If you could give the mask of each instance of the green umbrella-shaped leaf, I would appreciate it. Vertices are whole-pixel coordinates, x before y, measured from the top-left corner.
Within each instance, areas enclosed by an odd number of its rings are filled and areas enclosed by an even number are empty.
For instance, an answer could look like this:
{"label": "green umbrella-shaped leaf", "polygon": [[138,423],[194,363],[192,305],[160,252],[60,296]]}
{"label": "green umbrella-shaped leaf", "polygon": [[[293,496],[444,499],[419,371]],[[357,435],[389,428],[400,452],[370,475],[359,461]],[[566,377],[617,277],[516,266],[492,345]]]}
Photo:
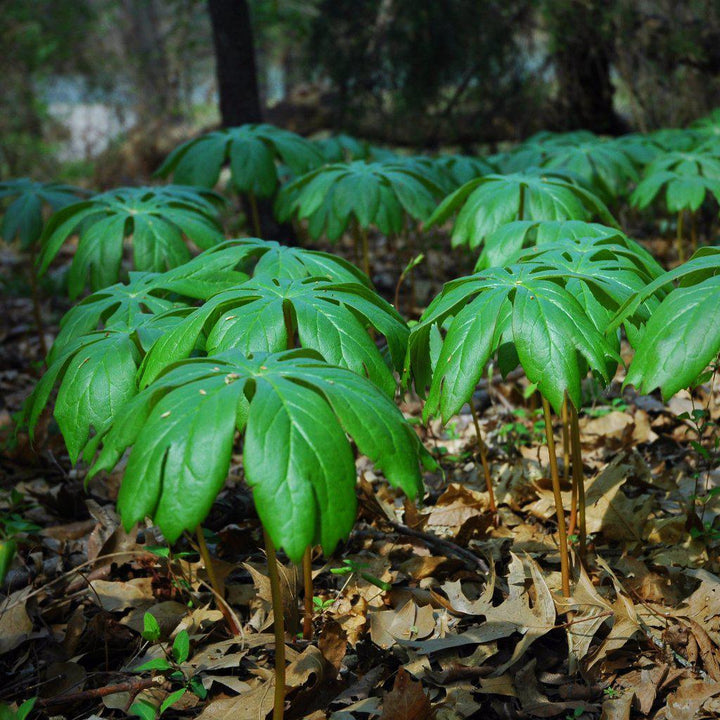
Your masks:
{"label": "green umbrella-shaped leaf", "polygon": [[355,441],[360,452],[366,453],[393,483],[415,498],[421,487],[418,460],[428,456],[395,405],[370,383],[347,370],[335,368],[296,351],[248,358],[237,351],[228,351],[213,357],[183,361],[159,378],[121,411],[103,438],[103,448],[91,472],[113,468],[127,448],[132,446],[117,502],[126,528],[147,516],[152,516],[170,542],[202,522],[227,475],[236,431],[245,432],[244,467],[261,520],[273,541],[297,563],[308,545],[321,544],[327,553],[350,532],[355,518],[355,469],[346,433]]}
{"label": "green umbrella-shaped leaf", "polygon": [[705,279],[696,284],[673,289],[654,312],[648,322],[641,339],[635,346],[635,355],[631,363],[625,383],[635,385],[642,393],[648,393],[659,386],[665,401],[680,390],[689,386],[720,353],[720,275]]}
{"label": "green umbrella-shaped leaf", "polygon": [[[447,284],[411,332],[408,353],[417,391],[422,392],[432,373],[425,417],[440,411],[445,422],[470,398],[489,358],[507,343],[512,343],[520,363],[529,378],[558,412],[566,392],[577,407],[580,402],[580,380],[587,366],[609,381],[610,360],[619,361],[617,354],[573,295],[564,286],[566,272],[530,262],[504,269],[494,268]],[[431,327],[442,325],[446,319],[450,323],[434,371],[429,358]]]}
{"label": "green umbrella-shaped leaf", "polygon": [[233,185],[242,193],[251,193],[259,197],[271,197],[278,185],[278,163],[283,162],[295,174],[301,174],[324,163],[322,155],[313,144],[296,134],[267,124],[247,124],[241,126],[218,130],[183,144],[172,152],[158,170],[157,174],[164,177],[172,174],[176,182],[212,187],[216,184],[222,167],[229,163]]}
{"label": "green umbrella-shaped leaf", "polygon": [[17,179],[0,182],[0,200],[7,198],[15,198],[5,211],[0,229],[0,235],[7,244],[18,238],[23,248],[28,248],[39,240],[43,226],[43,213],[44,207],[56,212],[69,204],[77,203],[84,191],[65,184],[35,182],[26,178]]}
{"label": "green umbrella-shaped leaf", "polygon": [[95,290],[112,284],[118,280],[125,241],[132,236],[134,243],[134,267],[140,270],[161,271],[184,263],[190,256],[183,240],[183,235],[201,247],[207,247],[222,240],[222,231],[216,216],[215,196],[202,190],[194,192],[181,186],[175,194],[170,186],[159,189],[149,188],[122,188],[95,196],[90,200],[67,207],[51,218],[41,238],[42,250],[39,268],[40,273],[45,271],[63,244],[72,234],[79,233],[79,244],[70,270],[69,290],[72,297],[76,297],[88,283]]}
{"label": "green umbrella-shaped leaf", "polygon": [[144,361],[141,384],[145,386],[156,378],[169,364],[188,357],[195,349],[204,349],[210,354],[237,347],[244,352],[273,352],[287,349],[292,338],[288,338],[287,325],[289,320],[302,346],[317,350],[329,363],[343,366],[368,377],[391,396],[396,386],[391,371],[365,328],[371,325],[386,337],[392,358],[397,368],[401,366],[404,356],[408,331],[404,321],[389,304],[363,285],[330,283],[312,278],[301,280],[271,280],[259,277],[215,296],[180,322],[175,329],[158,340]]}
{"label": "green umbrella-shaped leaf", "polygon": [[326,236],[330,240],[338,239],[353,218],[363,228],[374,226],[386,234],[400,232],[405,214],[416,220],[423,220],[428,217],[442,191],[435,183],[425,177],[410,163],[386,163],[355,161],[327,165],[300,177],[285,187],[279,196],[276,210],[280,219],[287,219],[294,214],[309,221],[308,230],[312,237]]}
{"label": "green umbrella-shaped leaf", "polygon": [[452,238],[453,245],[466,244],[473,248],[481,245],[488,235],[506,223],[518,220],[590,220],[595,216],[607,225],[616,226],[616,222],[600,199],[588,191],[553,172],[534,171],[530,173],[509,175],[488,175],[468,183],[443,200],[425,225],[429,226],[444,222],[457,212],[458,216],[453,229]]}

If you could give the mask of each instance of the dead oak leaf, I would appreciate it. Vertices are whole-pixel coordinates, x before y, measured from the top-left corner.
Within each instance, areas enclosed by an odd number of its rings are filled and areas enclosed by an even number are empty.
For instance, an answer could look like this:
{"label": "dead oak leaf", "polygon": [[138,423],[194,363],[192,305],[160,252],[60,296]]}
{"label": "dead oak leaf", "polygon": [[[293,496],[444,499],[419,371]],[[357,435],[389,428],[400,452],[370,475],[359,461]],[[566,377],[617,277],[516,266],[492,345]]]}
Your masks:
{"label": "dead oak leaf", "polygon": [[411,675],[401,667],[396,676],[392,690],[386,694],[383,705],[383,710],[380,720],[433,720],[435,715],[428,697],[423,690],[421,682],[413,680]]}
{"label": "dead oak leaf", "polygon": [[507,598],[498,606],[493,605],[492,600],[495,587],[495,575],[491,575],[483,592],[478,599],[470,601],[464,594],[459,581],[447,583],[443,586],[449,601],[455,610],[464,614],[484,616],[488,622],[495,622],[514,626],[514,630],[522,635],[511,657],[494,671],[494,675],[500,675],[518,660],[535,640],[544,635],[555,627],[556,611],[552,596],[537,564],[530,557],[520,558],[511,552],[507,580],[509,591]]}

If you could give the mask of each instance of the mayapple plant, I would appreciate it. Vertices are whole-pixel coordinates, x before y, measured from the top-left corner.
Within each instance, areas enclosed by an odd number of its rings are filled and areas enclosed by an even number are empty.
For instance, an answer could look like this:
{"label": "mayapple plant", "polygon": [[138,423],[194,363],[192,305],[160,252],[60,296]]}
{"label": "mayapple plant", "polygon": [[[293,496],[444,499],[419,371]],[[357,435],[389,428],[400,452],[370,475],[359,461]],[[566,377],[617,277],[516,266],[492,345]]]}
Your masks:
{"label": "mayapple plant", "polygon": [[[624,384],[632,384],[645,394],[659,387],[664,400],[695,383],[720,352],[720,248],[708,247],[697,251],[687,263],[660,276],[629,299],[617,314],[610,328],[629,319],[646,323],[632,343],[635,353]],[[645,301],[660,290],[664,290],[676,280],[679,284],[670,290],[652,312],[643,306]]]}
{"label": "mayapple plant", "polygon": [[540,167],[557,149],[565,147],[593,141],[598,138],[593,132],[583,130],[558,133],[546,131],[538,132],[508,152],[498,154],[489,158],[502,174],[524,172],[530,168]]}
{"label": "mayapple plant", "polygon": [[315,239],[323,236],[335,241],[350,226],[357,249],[361,248],[363,271],[369,276],[370,272],[367,231],[373,226],[387,236],[402,233],[406,216],[421,221],[427,219],[442,192],[439,187],[415,168],[402,163],[353,161],[349,163],[335,163],[312,171],[298,178],[283,188],[276,203],[276,212],[281,222],[296,214],[299,219],[308,219],[308,234]]}
{"label": "mayapple plant", "polygon": [[542,162],[543,167],[554,170],[567,171],[583,179],[592,190],[605,201],[612,201],[625,196],[631,183],[637,182],[638,178],[637,170],[631,159],[620,146],[596,138],[590,141],[556,148]]}
{"label": "mayapple plant", "polygon": [[[401,369],[406,348],[408,331],[405,323],[392,306],[367,287],[356,283],[340,283],[310,278],[299,280],[279,280],[274,278],[256,277],[231,289],[216,295],[190,314],[178,311],[185,316],[173,329],[157,341],[145,359],[140,382],[143,387],[154,380],[167,365],[187,357],[199,350],[212,354],[236,347],[245,352],[271,352],[293,348],[296,344],[316,350],[327,362],[348,368],[370,379],[389,396],[393,396],[396,385],[391,368]],[[391,365],[387,362],[366,330],[370,327],[382,334],[387,340]]]}
{"label": "mayapple plant", "polygon": [[528,172],[506,175],[492,174],[470,181],[443,200],[426,223],[426,227],[446,222],[452,215],[457,214],[452,233],[452,246],[467,245],[471,248],[480,247],[489,234],[509,222],[520,220],[590,220],[596,217],[606,225],[617,226],[616,222],[603,202],[590,191],[568,180],[566,175],[555,171],[543,171],[536,169]]}
{"label": "mayapple plant", "polygon": [[8,245],[18,239],[21,248],[29,253],[30,265],[27,272],[33,305],[33,311],[41,352],[44,358],[47,352],[38,285],[38,278],[35,265],[46,214],[58,211],[65,207],[78,201],[85,191],[66,184],[37,182],[26,177],[0,182],[0,201],[12,200],[4,211],[0,231],[0,235]]}
{"label": "mayapple plant", "polygon": [[665,204],[668,212],[677,214],[675,245],[679,261],[684,263],[685,255],[683,236],[683,219],[686,212],[690,212],[691,228],[691,243],[694,250],[697,246],[696,214],[708,196],[713,197],[720,203],[720,157],[700,152],[669,152],[658,157],[647,167],[641,181],[635,189],[631,197],[631,204],[641,209],[646,208],[659,197],[663,189],[665,190]]}
{"label": "mayapple plant", "polygon": [[[438,413],[445,423],[467,402],[472,403],[473,393],[489,359],[495,355],[500,371],[505,375],[520,365],[542,395],[553,487],[557,511],[563,590],[569,594],[569,565],[566,530],[551,421],[551,406],[559,415],[567,398],[576,410],[581,405],[581,380],[589,370],[609,383],[619,362],[619,354],[572,292],[565,288],[566,272],[541,261],[522,263],[506,268],[494,268],[447,283],[410,333],[406,381],[411,376],[420,395],[429,387],[423,415],[426,419]],[[489,475],[485,475],[490,497],[492,492]],[[447,328],[444,338],[439,333],[442,326]],[[589,276],[586,283],[598,282]]]}
{"label": "mayapple plant", "polygon": [[340,133],[324,138],[318,139],[314,139],[313,142],[317,147],[327,163],[346,162],[367,159],[370,153],[370,147],[367,141],[360,140],[344,133]]}
{"label": "mayapple plant", "polygon": [[120,188],[96,195],[85,201],[73,204],[54,214],[46,226],[40,241],[42,248],[39,260],[39,274],[45,272],[65,242],[74,235],[78,234],[78,248],[74,256],[68,278],[68,290],[71,298],[77,297],[88,283],[93,291],[114,284],[120,278],[125,242],[132,242],[132,264],[134,270],[155,272],[178,266],[188,261],[192,255],[184,238],[203,250],[223,240],[223,232],[216,215],[224,200],[211,190],[178,186],[160,187]]}
{"label": "mayapple plant", "polygon": [[433,465],[429,455],[394,403],[369,381],[344,368],[333,367],[304,350],[246,356],[236,349],[205,358],[195,358],[176,363],[118,412],[101,436],[102,448],[89,475],[114,468],[130,447],[117,505],[126,528],[151,516],[171,543],[184,531],[196,528],[203,521],[228,474],[236,433],[243,434],[243,466],[265,534],[275,622],[275,719],[283,717],[285,687],[284,618],[275,548],[282,548],[293,562],[300,562],[309,546],[320,545],[327,554],[350,533],[356,516],[356,471],[348,436],[392,483],[414,499],[422,489],[419,461]]}
{"label": "mayapple plant", "polygon": [[436,163],[450,179],[455,189],[476,178],[493,173],[497,173],[497,169],[487,160],[483,158],[464,155],[450,154],[438,155],[434,160]]}
{"label": "mayapple plant", "polygon": [[326,162],[320,151],[312,142],[294,133],[266,124],[247,124],[211,132],[182,144],[170,153],[156,173],[163,178],[173,174],[174,182],[210,188],[217,186],[221,169],[228,164],[230,169],[232,186],[239,192],[247,197],[250,208],[255,236],[262,236],[256,198],[271,198],[279,187],[278,164],[283,163],[294,175],[300,175]]}
{"label": "mayapple plant", "polygon": [[525,249],[560,242],[566,239],[584,238],[591,237],[606,238],[623,243],[630,242],[634,250],[650,258],[649,254],[640,246],[627,238],[620,230],[597,223],[592,223],[576,220],[562,220],[558,221],[544,220],[519,220],[504,224],[487,236],[475,266],[475,272],[491,267],[501,267],[515,263]]}
{"label": "mayapple plant", "polygon": [[[192,301],[205,300],[239,285],[248,279],[248,274],[238,268],[245,268],[257,278],[278,276],[284,280],[314,276],[341,283],[353,283],[367,289],[369,282],[361,272],[342,259],[323,253],[284,246],[256,239],[230,240],[202,253],[189,262],[164,273],[130,273],[129,284],[120,283],[91,294],[68,312],[61,321],[60,330],[48,356],[48,370],[24,405],[22,417],[32,431],[55,386],[60,385],[54,413],[64,437],[73,463],[81,456],[94,432],[99,431],[119,408],[138,392],[138,371],[149,349],[193,311]],[[86,411],[78,414],[77,407],[84,407]]]}

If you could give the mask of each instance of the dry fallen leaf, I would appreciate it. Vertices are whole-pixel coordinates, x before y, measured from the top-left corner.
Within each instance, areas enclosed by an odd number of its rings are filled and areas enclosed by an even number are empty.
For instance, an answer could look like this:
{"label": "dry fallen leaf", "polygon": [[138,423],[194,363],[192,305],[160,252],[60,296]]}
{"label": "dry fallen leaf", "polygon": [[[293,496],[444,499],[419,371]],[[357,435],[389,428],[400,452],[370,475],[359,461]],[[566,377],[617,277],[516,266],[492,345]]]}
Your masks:
{"label": "dry fallen leaf", "polygon": [[587,533],[592,534],[602,532],[605,538],[611,540],[642,542],[642,530],[652,506],[652,497],[648,495],[630,498],[621,489],[629,476],[639,477],[642,481],[649,479],[649,472],[642,458],[635,452],[620,454],[595,478],[586,485],[586,511]]}
{"label": "dry fallen leaf", "polygon": [[347,633],[337,621],[333,620],[329,620],[324,625],[318,639],[318,647],[329,667],[333,669],[335,676],[340,671],[347,649]]}
{"label": "dry fallen leaf", "polygon": [[687,678],[681,681],[679,688],[668,696],[665,718],[669,720],[696,720],[698,713],[705,701],[714,696],[720,694],[720,683],[691,679]]}
{"label": "dry fallen leaf", "polygon": [[421,682],[413,680],[411,675],[401,667],[396,676],[392,690],[385,695],[382,714],[379,720],[432,720],[435,716],[429,699],[423,690]]}
{"label": "dry fallen leaf", "polygon": [[[471,601],[463,593],[460,582],[447,583],[442,587],[454,609],[465,614],[484,616],[488,621],[514,625],[516,631],[522,635],[509,659],[495,670],[494,675],[500,675],[518,660],[535,640],[553,629],[555,625],[556,611],[552,596],[537,564],[529,556],[522,559],[511,553],[507,579],[509,591],[508,597],[498,606],[492,604],[495,581],[494,574],[489,578],[485,589],[477,600]],[[533,595],[528,591],[526,583],[530,579]]]}
{"label": "dry fallen leaf", "polygon": [[26,610],[26,604],[25,600],[33,588],[25,588],[12,594],[0,604],[0,654],[10,652],[22,644],[33,630],[33,624]]}
{"label": "dry fallen leaf", "polygon": [[154,599],[152,588],[152,579],[148,577],[130,579],[128,582],[99,580],[91,581],[88,593],[89,597],[97,601],[103,609],[109,612],[116,612],[125,610],[129,608],[137,608],[150,605]]}

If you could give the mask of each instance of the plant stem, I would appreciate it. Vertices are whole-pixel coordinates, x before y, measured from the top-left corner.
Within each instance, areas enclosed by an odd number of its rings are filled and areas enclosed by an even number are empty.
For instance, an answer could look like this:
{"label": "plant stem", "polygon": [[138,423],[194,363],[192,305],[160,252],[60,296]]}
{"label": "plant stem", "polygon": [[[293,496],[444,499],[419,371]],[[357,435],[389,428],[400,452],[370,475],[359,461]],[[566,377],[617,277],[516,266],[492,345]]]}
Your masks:
{"label": "plant stem", "polygon": [[358,225],[360,234],[362,250],[362,259],[363,271],[370,279],[370,268],[369,255],[368,240],[367,229]]}
{"label": "plant stem", "polygon": [[284,714],[285,690],[285,640],[283,603],[275,547],[267,532],[263,528],[268,565],[269,577],[271,590],[274,625],[275,647],[275,685],[273,715],[273,720],[283,720]]}
{"label": "plant stem", "polygon": [[312,549],[309,545],[305,551],[302,562],[304,589],[304,607],[303,630],[303,639],[308,640],[312,640],[313,630],[313,590],[312,567]]}
{"label": "plant stem", "polygon": [[578,411],[571,402],[569,404],[571,427],[572,465],[573,471],[573,487],[577,486],[579,510],[579,555],[583,562],[586,554],[587,535],[586,526],[586,511],[584,481],[584,474],[579,430]]}
{"label": "plant stem", "polygon": [[222,596],[221,588],[217,580],[212,559],[209,552],[201,525],[198,525],[196,529],[196,536],[200,554],[204,564],[212,587],[218,595]]}
{"label": "plant stem", "polygon": [[[561,412],[562,428],[563,456],[563,483],[566,488],[569,480],[570,462],[570,436],[568,408],[568,397],[565,393]],[[577,518],[577,489],[573,481],[572,485],[570,518],[567,532],[569,536],[574,534]]]}
{"label": "plant stem", "polygon": [[522,184],[520,184],[519,193],[519,203],[517,220],[520,221],[524,220],[524,215],[525,193],[525,186]]}
{"label": "plant stem", "polygon": [[471,398],[469,404],[476,432],[476,437],[478,446],[485,479],[486,486],[489,496],[489,508],[494,517],[494,522],[497,522],[497,509],[492,482],[487,455],[487,446],[483,439],[476,410]]}
{"label": "plant stem", "polygon": [[684,213],[681,209],[678,214],[677,225],[676,240],[675,244],[679,262],[684,264],[685,260],[685,256],[683,244],[682,240],[683,228],[683,217]]}
{"label": "plant stem", "polygon": [[698,246],[697,241],[697,221],[696,212],[691,212],[690,218],[691,222],[691,227],[690,231],[691,237],[691,246],[693,253],[696,251]]}
{"label": "plant stem", "polygon": [[223,601],[224,595],[224,589],[218,581],[213,562],[203,532],[202,526],[198,525],[196,529],[196,536],[199,552],[208,575],[209,582],[215,596],[217,608],[220,610],[230,630],[233,635],[238,635],[241,631],[236,621],[230,613],[227,607]]}
{"label": "plant stem", "polygon": [[44,363],[47,356],[48,350],[45,338],[45,330],[42,318],[42,313],[37,282],[36,268],[36,248],[35,243],[30,243],[30,257],[29,280],[33,308],[33,312],[40,349]]}
{"label": "plant stem", "polygon": [[249,191],[248,196],[249,203],[251,211],[253,230],[256,238],[261,238],[261,231],[258,208],[257,201],[255,194],[251,191]]}
{"label": "plant stem", "polygon": [[562,592],[565,597],[570,597],[569,576],[569,563],[566,528],[558,471],[555,443],[553,432],[551,412],[549,404],[546,398],[542,395],[542,401],[545,424],[545,430],[549,454],[552,484],[557,516],[562,585]]}

